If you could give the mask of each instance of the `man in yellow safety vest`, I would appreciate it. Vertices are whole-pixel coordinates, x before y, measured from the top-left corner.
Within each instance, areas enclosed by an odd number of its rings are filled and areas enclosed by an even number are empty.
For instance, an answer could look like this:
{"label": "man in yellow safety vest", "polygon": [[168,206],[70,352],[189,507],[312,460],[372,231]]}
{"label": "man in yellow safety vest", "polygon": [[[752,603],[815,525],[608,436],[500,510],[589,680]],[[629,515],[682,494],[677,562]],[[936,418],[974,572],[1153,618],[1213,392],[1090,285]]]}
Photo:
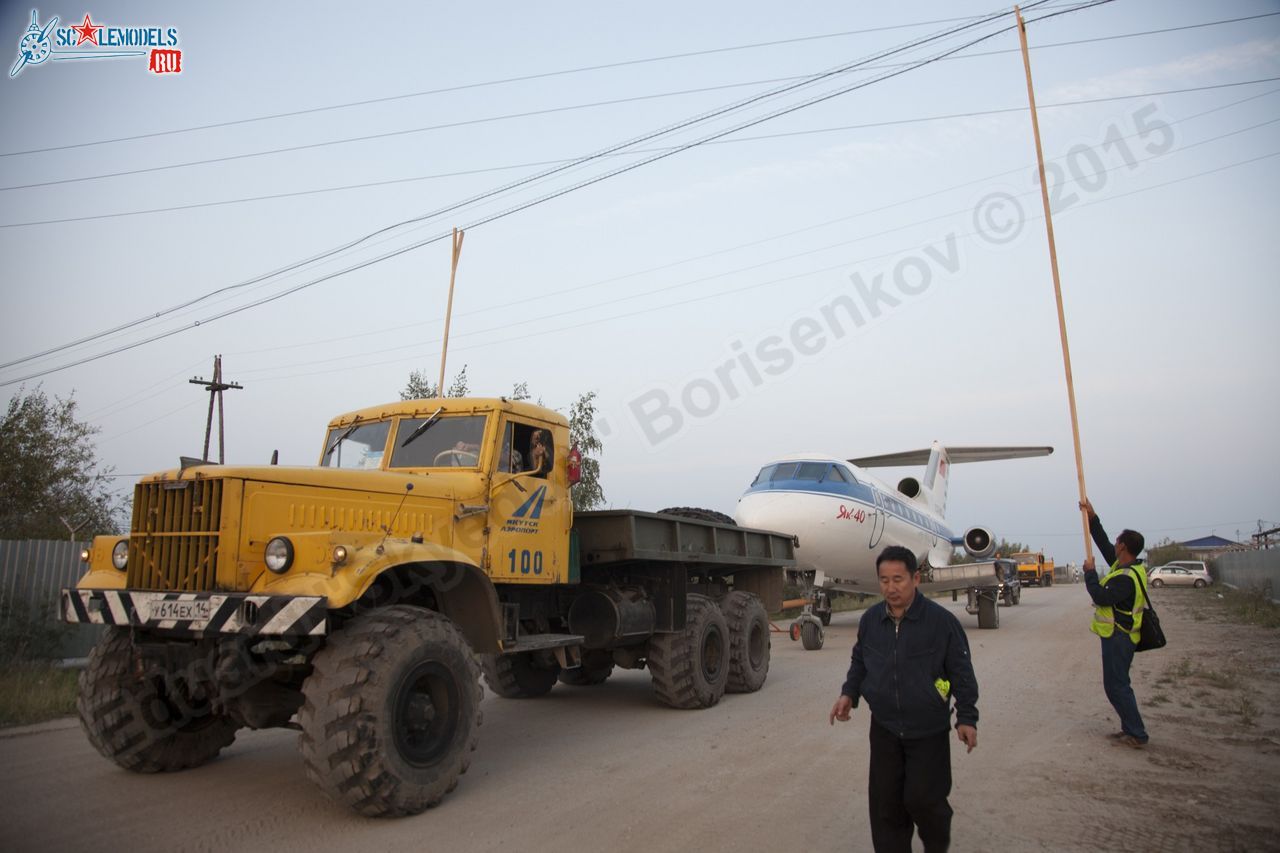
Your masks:
{"label": "man in yellow safety vest", "polygon": [[1138,532],[1126,529],[1117,536],[1113,546],[1090,502],[1086,499],[1079,506],[1088,513],[1092,538],[1109,567],[1109,572],[1100,578],[1091,557],[1083,563],[1085,586],[1096,608],[1090,629],[1101,638],[1104,691],[1120,719],[1121,731],[1109,735],[1116,743],[1134,748],[1144,748],[1149,740],[1130,681],[1130,671],[1146,601],[1144,591],[1146,586],[1145,567],[1137,558],[1145,546],[1144,537]]}

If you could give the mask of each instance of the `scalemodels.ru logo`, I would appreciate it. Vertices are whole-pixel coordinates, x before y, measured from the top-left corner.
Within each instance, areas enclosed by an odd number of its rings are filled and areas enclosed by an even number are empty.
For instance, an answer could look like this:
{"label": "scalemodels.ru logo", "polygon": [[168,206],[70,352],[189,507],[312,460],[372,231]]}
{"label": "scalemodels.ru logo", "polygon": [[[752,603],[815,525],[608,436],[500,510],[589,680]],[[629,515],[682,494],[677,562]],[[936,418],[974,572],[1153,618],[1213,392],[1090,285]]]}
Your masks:
{"label": "scalemodels.ru logo", "polygon": [[180,33],[176,27],[151,27],[117,26],[94,21],[88,12],[80,25],[55,28],[60,20],[56,15],[41,25],[38,10],[32,9],[30,26],[19,40],[17,59],[8,76],[15,78],[29,66],[39,66],[47,61],[124,59],[147,57],[149,71],[158,74],[174,74],[182,72],[182,51],[178,49]]}

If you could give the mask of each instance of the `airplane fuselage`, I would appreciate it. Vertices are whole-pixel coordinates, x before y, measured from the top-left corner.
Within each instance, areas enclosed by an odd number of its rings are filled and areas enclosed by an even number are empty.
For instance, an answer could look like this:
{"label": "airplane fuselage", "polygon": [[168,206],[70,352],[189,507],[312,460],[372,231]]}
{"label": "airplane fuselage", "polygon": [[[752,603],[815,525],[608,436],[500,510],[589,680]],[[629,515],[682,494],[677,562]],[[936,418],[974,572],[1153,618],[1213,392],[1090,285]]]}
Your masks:
{"label": "airplane fuselage", "polygon": [[739,524],[797,534],[800,542],[795,552],[800,569],[820,571],[836,585],[873,593],[879,592],[874,559],[888,545],[902,545],[914,553],[921,565],[943,566],[949,564],[956,537],[941,517],[920,499],[910,498],[848,462],[830,457],[808,455],[787,458],[765,466],[739,502],[734,516]]}

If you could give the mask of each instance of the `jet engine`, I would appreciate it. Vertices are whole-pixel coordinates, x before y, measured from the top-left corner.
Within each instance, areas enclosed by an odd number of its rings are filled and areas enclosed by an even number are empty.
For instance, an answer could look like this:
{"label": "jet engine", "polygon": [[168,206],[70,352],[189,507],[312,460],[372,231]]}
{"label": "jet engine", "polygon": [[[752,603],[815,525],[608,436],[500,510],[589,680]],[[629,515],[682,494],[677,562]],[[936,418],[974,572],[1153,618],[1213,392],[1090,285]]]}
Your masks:
{"label": "jet engine", "polygon": [[973,527],[966,531],[963,537],[964,548],[969,555],[977,559],[985,559],[993,553],[995,545],[994,537],[990,531],[982,527]]}
{"label": "jet engine", "polygon": [[913,477],[905,477],[899,482],[898,487],[899,492],[910,498],[914,498],[918,496],[921,490],[919,481]]}

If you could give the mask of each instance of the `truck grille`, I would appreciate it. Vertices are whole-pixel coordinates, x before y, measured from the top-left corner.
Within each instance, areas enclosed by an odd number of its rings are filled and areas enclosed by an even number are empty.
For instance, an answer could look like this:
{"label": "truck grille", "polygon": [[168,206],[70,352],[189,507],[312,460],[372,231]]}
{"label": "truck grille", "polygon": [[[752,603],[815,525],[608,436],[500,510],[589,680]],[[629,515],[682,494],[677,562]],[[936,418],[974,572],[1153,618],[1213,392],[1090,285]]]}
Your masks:
{"label": "truck grille", "polygon": [[135,489],[126,580],[128,588],[176,591],[211,591],[216,589],[223,482],[215,478],[164,483],[152,482],[138,484]]}

